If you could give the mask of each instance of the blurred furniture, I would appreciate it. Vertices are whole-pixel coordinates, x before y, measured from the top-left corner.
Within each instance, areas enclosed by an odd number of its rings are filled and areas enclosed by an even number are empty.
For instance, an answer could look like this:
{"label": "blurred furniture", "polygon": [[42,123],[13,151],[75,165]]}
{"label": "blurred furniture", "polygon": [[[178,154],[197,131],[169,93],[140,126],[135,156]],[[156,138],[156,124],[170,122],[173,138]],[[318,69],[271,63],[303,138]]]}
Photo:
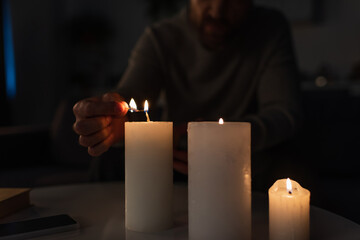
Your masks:
{"label": "blurred furniture", "polygon": [[[310,189],[313,189],[312,194],[312,204],[336,213],[360,223],[360,210],[357,206],[360,201],[360,193],[351,189],[357,189],[360,182],[360,173],[359,175],[360,164],[358,150],[360,143],[360,86],[359,82],[351,81],[342,82],[329,82],[326,86],[318,87],[314,84],[309,82],[303,84],[303,91],[304,125],[298,141],[298,145],[304,160],[308,163],[307,165],[313,172],[313,180]],[[345,200],[340,196],[345,192],[351,193],[351,197]]]}
{"label": "blurred furniture", "polygon": [[[125,230],[124,219],[125,215],[124,202],[124,182],[112,182],[110,183],[103,183],[83,184],[37,188],[33,189],[31,193],[31,200],[34,206],[23,211],[0,220],[2,223],[7,222],[60,214],[68,214],[78,221],[80,225],[79,231],[50,235],[42,239],[128,239],[142,240],[169,239],[188,239],[187,226],[187,184],[176,184],[174,187],[174,227],[166,231],[158,233],[147,234],[134,232]],[[360,225],[332,213],[316,207],[311,206],[311,239],[325,239],[330,240],[334,239],[351,240],[360,238]],[[267,195],[258,192],[254,192],[252,198],[253,212],[252,216],[253,220],[253,239],[268,239],[268,206]]]}
{"label": "blurred furniture", "polygon": [[89,180],[89,176],[88,164],[82,166],[78,163],[70,164],[59,159],[58,152],[53,148],[56,140],[52,138],[50,133],[51,127],[46,125],[28,126],[4,127],[0,128],[0,142],[1,146],[0,153],[0,187],[29,187],[80,182]]}

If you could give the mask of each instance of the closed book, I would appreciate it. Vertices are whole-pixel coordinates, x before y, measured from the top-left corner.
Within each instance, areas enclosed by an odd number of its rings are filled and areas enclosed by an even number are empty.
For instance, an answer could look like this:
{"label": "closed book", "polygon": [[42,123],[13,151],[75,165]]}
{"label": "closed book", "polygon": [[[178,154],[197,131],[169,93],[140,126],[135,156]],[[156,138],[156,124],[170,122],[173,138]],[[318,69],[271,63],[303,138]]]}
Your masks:
{"label": "closed book", "polygon": [[0,188],[0,218],[11,214],[21,209],[28,207],[30,204],[30,188]]}

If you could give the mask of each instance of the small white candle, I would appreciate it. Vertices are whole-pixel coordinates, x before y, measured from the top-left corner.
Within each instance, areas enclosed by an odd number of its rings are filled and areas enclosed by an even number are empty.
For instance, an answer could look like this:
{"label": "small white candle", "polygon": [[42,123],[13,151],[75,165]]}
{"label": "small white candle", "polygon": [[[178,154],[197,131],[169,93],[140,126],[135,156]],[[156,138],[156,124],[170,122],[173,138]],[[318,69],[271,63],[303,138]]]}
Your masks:
{"label": "small white candle", "polygon": [[152,122],[125,122],[125,222],[126,228],[133,231],[146,232],[157,232],[171,227],[173,223],[172,211],[173,171],[173,126],[172,122]]}
{"label": "small white candle", "polygon": [[189,181],[188,185],[189,191],[189,239],[194,240],[201,240],[238,239],[247,240],[251,239],[251,173],[250,150],[250,123],[228,122],[221,122],[192,122],[188,124],[188,167]]}
{"label": "small white candle", "polygon": [[306,189],[302,188],[297,182],[289,179],[280,179],[275,182],[268,192],[269,198],[269,230],[270,240],[309,240],[309,225],[310,223],[309,218],[310,196],[310,192]]}

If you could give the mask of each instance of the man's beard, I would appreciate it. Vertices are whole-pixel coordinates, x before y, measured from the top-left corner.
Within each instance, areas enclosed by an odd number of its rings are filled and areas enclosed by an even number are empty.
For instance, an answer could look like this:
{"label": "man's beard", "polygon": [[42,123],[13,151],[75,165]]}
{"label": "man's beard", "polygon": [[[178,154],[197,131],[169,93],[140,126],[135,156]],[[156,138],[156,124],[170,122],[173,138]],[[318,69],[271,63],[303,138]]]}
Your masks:
{"label": "man's beard", "polygon": [[205,17],[204,17],[199,27],[199,29],[200,39],[204,46],[210,49],[215,49],[223,46],[226,42],[229,37],[231,30],[230,24],[224,19],[214,19],[209,16]]}

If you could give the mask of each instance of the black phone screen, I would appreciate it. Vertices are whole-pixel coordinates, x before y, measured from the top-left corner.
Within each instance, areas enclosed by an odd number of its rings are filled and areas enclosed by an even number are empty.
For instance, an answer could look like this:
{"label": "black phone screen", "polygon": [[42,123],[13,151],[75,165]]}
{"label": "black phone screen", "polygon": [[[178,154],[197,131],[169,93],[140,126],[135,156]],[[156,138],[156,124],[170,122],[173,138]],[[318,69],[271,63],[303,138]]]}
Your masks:
{"label": "black phone screen", "polygon": [[27,220],[15,222],[0,224],[0,237],[10,236],[10,235],[26,233],[30,232],[34,232],[49,229],[69,226],[77,224],[77,222],[69,216],[65,214],[61,214],[63,215],[58,215]]}

